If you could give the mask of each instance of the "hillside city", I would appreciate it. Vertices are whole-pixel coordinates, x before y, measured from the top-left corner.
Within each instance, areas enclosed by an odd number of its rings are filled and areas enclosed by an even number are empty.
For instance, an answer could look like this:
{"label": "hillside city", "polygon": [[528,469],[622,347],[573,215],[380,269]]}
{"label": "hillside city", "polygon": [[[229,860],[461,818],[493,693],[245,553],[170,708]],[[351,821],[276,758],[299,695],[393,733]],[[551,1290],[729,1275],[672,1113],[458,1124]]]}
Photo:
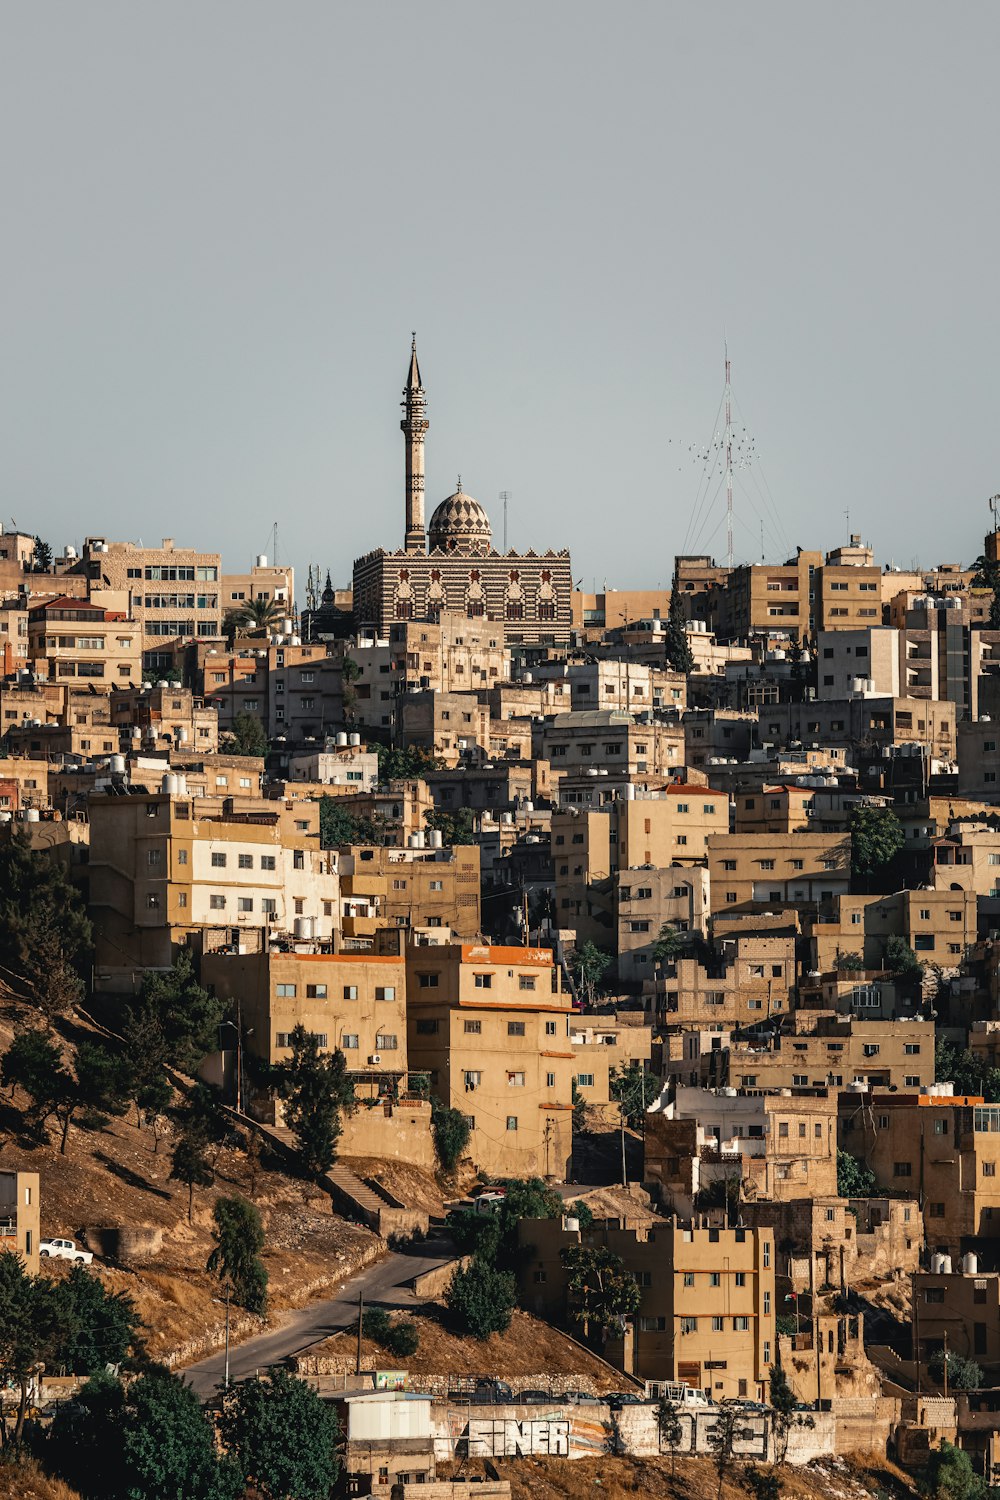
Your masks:
{"label": "hillside city", "polygon": [[565,536],[531,536],[536,550],[506,550],[485,507],[462,488],[424,507],[431,408],[414,338],[402,391],[400,495],[371,511],[372,549],[356,560],[332,555],[305,582],[272,555],[242,568],[188,536],[148,545],[98,534],[60,550],[40,514],[0,538],[0,1446],[14,1467],[13,1496],[318,1496],[443,1500],[577,1494],[569,1474],[669,1495],[989,1495],[1000,1457],[1000,532],[989,530],[978,557],[908,571],[876,557],[861,535],[769,563],[676,555],[669,589],[583,591]]}

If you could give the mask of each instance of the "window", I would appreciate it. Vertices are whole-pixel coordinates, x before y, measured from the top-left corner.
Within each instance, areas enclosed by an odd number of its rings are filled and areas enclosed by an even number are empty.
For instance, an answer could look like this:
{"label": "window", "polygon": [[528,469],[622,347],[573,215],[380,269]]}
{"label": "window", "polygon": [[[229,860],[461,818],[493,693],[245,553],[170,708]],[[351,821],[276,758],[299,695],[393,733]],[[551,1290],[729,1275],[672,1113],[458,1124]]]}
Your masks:
{"label": "window", "polygon": [[722,1332],[724,1329],[724,1317],[716,1315],[712,1317],[711,1323],[712,1331],[715,1332]]}
{"label": "window", "polygon": [[943,1218],[945,1213],[945,1204],[942,1202],[931,1202],[928,1207],[929,1216]]}
{"label": "window", "polygon": [[211,855],[211,866],[214,868],[225,868],[227,863],[227,855],[222,852],[213,852]]}
{"label": "window", "polygon": [[747,1316],[737,1316],[733,1318],[733,1331],[748,1331],[749,1327],[749,1320]]}
{"label": "window", "polygon": [[418,984],[420,989],[439,988],[439,973],[435,972],[418,973]]}
{"label": "window", "polygon": [[254,902],[252,897],[244,897],[242,896],[238,898],[238,910],[242,913],[252,913],[254,909]]}
{"label": "window", "polygon": [[490,973],[476,973],[474,976],[474,987],[481,989],[488,989],[492,988],[492,983],[493,975]]}
{"label": "window", "polygon": [[576,1082],[579,1087],[594,1087],[595,1075],[592,1073],[583,1073],[576,1076]]}
{"label": "window", "polygon": [[698,1319],[694,1316],[682,1316],[680,1320],[680,1333],[683,1335],[697,1332],[698,1324]]}
{"label": "window", "polygon": [[252,854],[240,853],[238,856],[238,867],[241,869],[253,869],[253,858]]}
{"label": "window", "polygon": [[909,1178],[912,1174],[911,1162],[895,1162],[893,1168],[893,1173],[894,1177],[904,1177]]}
{"label": "window", "polygon": [[519,1036],[523,1037],[525,1034],[525,1023],[521,1021],[509,1021],[507,1028],[507,1032],[509,1036]]}
{"label": "window", "polygon": [[762,871],[773,871],[775,867],[775,861],[772,859],[760,859],[759,864]]}
{"label": "window", "polygon": [[295,998],[297,994],[297,986],[293,983],[278,983],[276,986],[276,996],[279,998]]}
{"label": "window", "polygon": [[436,1018],[417,1018],[415,1029],[417,1035],[436,1035],[439,1031],[439,1020]]}
{"label": "window", "polygon": [[735,1275],[735,1283],[736,1287],[745,1287],[746,1283],[746,1272],[737,1272]]}
{"label": "window", "polygon": [[555,1021],[545,1021],[545,1036],[555,1036],[557,1033],[557,1026]]}
{"label": "window", "polygon": [[260,858],[260,866],[261,870],[272,871],[276,870],[276,857],[272,855],[262,855]]}
{"label": "window", "polygon": [[921,1049],[919,1043],[906,1043],[904,1046],[904,1055],[919,1055]]}
{"label": "window", "polygon": [[507,1131],[516,1131],[518,1127],[518,1120],[516,1116],[506,1116],[506,1127]]}
{"label": "window", "polygon": [[398,1047],[397,1035],[393,1034],[378,1033],[376,1036],[376,1050],[380,1052],[385,1051],[395,1051]]}
{"label": "window", "polygon": [[327,984],[307,984],[306,989],[306,997],[312,999],[327,999]]}
{"label": "window", "polygon": [[464,1033],[476,1035],[481,1034],[481,1021],[466,1019],[464,1022]]}
{"label": "window", "polygon": [[358,990],[356,985],[347,985],[343,987],[343,998],[346,1000],[356,1000],[358,997]]}
{"label": "window", "polygon": [[376,1001],[387,1001],[391,1002],[395,1000],[396,991],[394,986],[376,986],[375,991],[375,997]]}
{"label": "window", "polygon": [[275,898],[261,898],[261,911],[266,915],[276,915],[277,903]]}
{"label": "window", "polygon": [[523,1087],[525,1084],[525,1071],[507,1071],[507,1083],[509,1087]]}
{"label": "window", "polygon": [[683,1286],[686,1288],[693,1288],[695,1285],[695,1273],[690,1271],[683,1273]]}
{"label": "window", "polygon": [[210,909],[215,910],[224,910],[226,905],[226,899],[224,895],[218,894],[212,894],[210,897]]}
{"label": "window", "polygon": [[341,1048],[343,1051],[352,1050],[357,1050],[359,1046],[359,1038],[358,1034],[350,1033],[342,1033]]}
{"label": "window", "polygon": [[709,1275],[709,1285],[712,1287],[717,1287],[721,1285],[721,1276],[719,1272],[711,1272]]}
{"label": "window", "polygon": [[984,1177],[996,1177],[996,1163],[991,1161],[984,1161],[982,1164]]}
{"label": "window", "polygon": [[546,1073],[546,1086],[550,1088],[555,1087],[556,1077],[555,1073]]}
{"label": "window", "polygon": [[722,867],[724,871],[736,872],[737,864],[736,860],[728,859],[722,861]]}

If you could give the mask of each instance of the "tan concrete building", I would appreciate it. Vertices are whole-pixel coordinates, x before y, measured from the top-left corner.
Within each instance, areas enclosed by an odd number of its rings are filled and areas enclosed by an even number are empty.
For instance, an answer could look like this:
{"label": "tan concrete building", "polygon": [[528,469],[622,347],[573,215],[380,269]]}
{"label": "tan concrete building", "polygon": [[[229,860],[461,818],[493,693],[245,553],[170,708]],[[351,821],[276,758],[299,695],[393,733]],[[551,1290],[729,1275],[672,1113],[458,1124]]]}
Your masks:
{"label": "tan concrete building", "polygon": [[129,613],[141,627],[144,672],[155,675],[171,669],[174,660],[172,646],[182,640],[221,636],[222,609],[220,595],[221,560],[219,554],[176,547],[172,538],[164,538],[159,548],[147,548],[131,542],[109,542],[99,537],[88,537],[84,542],[82,558],[67,559],[58,565],[60,571],[85,576],[93,587],[127,592],[131,599]]}
{"label": "tan concrete building", "polygon": [[796,641],[814,633],[817,624],[814,593],[814,575],[824,562],[821,552],[801,552],[783,565],[744,565],[734,568],[724,580],[710,585],[708,601],[708,622],[721,640],[742,640],[753,634],[770,634],[780,630]]}
{"label": "tan concrete building", "polygon": [[60,680],[81,679],[103,694],[139,683],[142,677],[142,658],[140,626],[122,611],[105,608],[94,602],[58,596],[43,603],[33,605],[28,612],[28,649],[33,670],[40,675]]}
{"label": "tan concrete building", "polygon": [[839,895],[831,902],[830,909],[810,924],[814,968],[822,972],[835,968],[839,954],[860,954],[866,970],[876,971],[884,968],[885,942],[890,935],[903,937],[921,961],[948,967],[957,966],[977,935],[977,904],[974,890],[905,890],[889,895]]}
{"label": "tan concrete building", "polygon": [[550,950],[457,944],[407,950],[408,1045],[411,1068],[430,1073],[432,1094],[466,1114],[472,1127],[468,1153],[478,1169],[500,1176],[542,1176],[559,1181],[566,1179],[572,1154],[572,1087],[576,1059],[569,1035],[571,996],[560,989],[559,972]]}
{"label": "tan concrete building", "polygon": [[582,1016],[570,1021],[570,1037],[576,1068],[574,1080],[579,1094],[587,1104],[608,1105],[611,1100],[610,1083],[620,1071],[634,1065],[649,1065],[652,1053],[652,1032],[650,1027],[621,1024],[614,1018]]}
{"label": "tan concrete building", "polygon": [[186,754],[211,755],[219,750],[219,721],[216,709],[207,705],[189,689],[175,682],[152,686],[137,686],[113,695],[109,703],[111,720],[121,734],[123,748],[146,753],[156,750],[177,750]]}
{"label": "tan concrete building", "polygon": [[783,837],[766,833],[719,833],[707,839],[712,913],[730,910],[763,910],[774,907],[807,905],[830,901],[850,890],[850,836],[841,834],[818,834],[794,832]]}
{"label": "tan concrete building", "polygon": [[401,956],[307,951],[238,953],[231,950],[207,953],[202,960],[201,977],[206,987],[228,1001],[234,1018],[239,1010],[247,1049],[270,1065],[289,1059],[291,1034],[299,1024],[317,1037],[322,1051],[342,1051],[349,1074],[361,1098],[403,1085],[407,1074],[406,995],[405,961]]}
{"label": "tan concrete building", "polygon": [[1000,1368],[1000,1274],[994,1271],[980,1271],[973,1258],[968,1262],[969,1270],[959,1269],[943,1272],[917,1271],[913,1278],[912,1291],[916,1306],[912,1325],[913,1343],[912,1356],[925,1370],[932,1357],[946,1349],[950,1353],[971,1360],[993,1376]]}
{"label": "tan concrete building", "polygon": [[935,1092],[915,1096],[876,1092],[840,1095],[840,1145],[872,1169],[881,1188],[888,1191],[921,1194],[927,1244],[932,1251],[958,1256],[981,1240],[996,1240],[1000,1235],[1000,1106],[986,1105],[980,1097],[950,1096],[939,1083]]}
{"label": "tan concrete building", "polygon": [[412,934],[422,930],[438,930],[443,938],[452,937],[460,941],[474,942],[481,936],[480,849],[475,845],[438,848],[343,846],[338,854],[344,947],[359,948],[372,945],[377,931],[388,926]]}
{"label": "tan concrete building", "polygon": [[[653,977],[656,967],[654,950],[664,926],[679,932],[707,935],[709,908],[709,882],[707,869],[676,864],[661,868],[629,868],[619,871],[611,883],[611,910],[617,913],[617,971],[620,984],[639,988]],[[588,901],[593,909],[600,898],[600,887],[588,891]]]}
{"label": "tan concrete building", "polygon": [[715,1227],[702,1222],[633,1229],[616,1220],[597,1220],[585,1230],[570,1230],[559,1220],[529,1220],[519,1225],[519,1237],[526,1256],[520,1275],[521,1305],[536,1314],[568,1322],[574,1313],[561,1251],[573,1245],[604,1248],[619,1256],[642,1290],[641,1308],[622,1339],[609,1341],[604,1356],[638,1378],[683,1383],[717,1400],[768,1397],[769,1368],[775,1357],[775,1246],[771,1230]]}
{"label": "tan concrete building", "polygon": [[258,643],[241,645],[231,652],[212,647],[200,654],[199,669],[206,704],[217,710],[222,731],[231,728],[238,714],[247,714],[260,721],[269,737],[282,737],[292,744],[308,739],[322,742],[328,733],[345,730],[347,709],[344,694],[342,653],[331,654],[327,644],[302,644],[290,638],[278,644],[259,638]]}
{"label": "tan concrete building", "polygon": [[701,1082],[706,1086],[774,1091],[805,1088],[845,1088],[858,1083],[905,1092],[919,1092],[934,1082],[935,1039],[933,1022],[924,1020],[874,1021],[797,1012],[791,1020],[791,1029],[770,1040],[732,1041],[722,1051],[713,1051],[701,1059]]}
{"label": "tan concrete building", "polygon": [[231,944],[263,947],[269,934],[292,933],[298,918],[306,935],[332,943],[339,916],[339,884],[334,857],[319,847],[318,804],[273,804],[255,811],[203,809],[184,787],[183,778],[164,777],[164,791],[118,796],[101,794],[90,797],[90,905],[95,945],[95,986],[104,990],[129,989],[140,982],[144,969],[170,967],[184,945],[207,949]]}
{"label": "tan concrete building", "polygon": [[273,602],[282,608],[286,618],[291,618],[295,600],[294,569],[290,566],[269,565],[266,556],[261,554],[247,572],[223,572],[221,579],[221,607],[224,615],[240,610],[253,601]]}
{"label": "tan concrete building", "polygon": [[560,714],[536,726],[533,750],[535,755],[550,762],[553,774],[606,768],[610,774],[624,773],[631,777],[650,772],[661,775],[670,775],[684,765],[684,732],[680,722],[636,723],[628,714],[618,710]]}
{"label": "tan concrete building", "polygon": [[432,690],[406,693],[397,700],[394,709],[397,742],[401,745],[424,750],[451,768],[466,760],[481,764],[489,759],[491,727],[489,708],[472,693],[448,693]]}
{"label": "tan concrete building", "polygon": [[599,631],[621,627],[645,618],[666,620],[669,611],[670,591],[665,589],[649,590],[627,590],[607,589],[602,592],[590,593],[574,590],[572,597],[572,617],[574,628]]}
{"label": "tan concrete building", "polygon": [[725,1028],[751,1025],[788,1012],[796,990],[796,939],[794,929],[782,933],[764,934],[749,932],[717,937],[715,959],[704,963],[694,956],[682,957],[664,965],[645,988],[644,997],[659,1026],[674,1028]]}
{"label": "tan concrete building", "polygon": [[764,785],[752,791],[736,791],[735,796],[735,834],[785,834],[811,831],[810,814],[815,795],[815,788],[785,784],[775,785]]}
{"label": "tan concrete building", "polygon": [[29,1275],[38,1275],[40,1268],[39,1250],[40,1232],[39,1173],[8,1170],[0,1170],[0,1252],[10,1251],[20,1256]]}
{"label": "tan concrete building", "polygon": [[837,1094],[824,1089],[790,1096],[750,1094],[677,1087],[675,1101],[654,1103],[645,1118],[645,1181],[655,1183],[666,1211],[688,1216],[697,1208],[696,1197],[728,1179],[738,1179],[740,1198],[749,1201],[764,1198],[780,1200],[836,1195]]}

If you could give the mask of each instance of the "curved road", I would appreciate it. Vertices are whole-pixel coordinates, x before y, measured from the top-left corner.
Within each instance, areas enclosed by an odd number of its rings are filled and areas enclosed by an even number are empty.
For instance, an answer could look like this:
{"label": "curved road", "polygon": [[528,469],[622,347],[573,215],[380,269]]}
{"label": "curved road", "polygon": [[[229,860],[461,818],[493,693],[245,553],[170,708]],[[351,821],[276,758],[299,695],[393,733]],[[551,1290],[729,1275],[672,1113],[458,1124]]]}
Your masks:
{"label": "curved road", "polygon": [[[364,1269],[345,1282],[333,1298],[311,1303],[289,1314],[283,1314],[279,1327],[232,1347],[230,1351],[230,1383],[257,1376],[257,1372],[278,1363],[356,1322],[359,1292],[364,1292],[365,1301],[380,1301],[417,1306],[417,1300],[406,1285],[413,1277],[440,1266],[455,1257],[453,1250],[449,1255],[391,1253],[384,1259]],[[224,1382],[225,1354],[223,1350],[178,1372],[191,1386],[202,1401],[208,1400]]]}

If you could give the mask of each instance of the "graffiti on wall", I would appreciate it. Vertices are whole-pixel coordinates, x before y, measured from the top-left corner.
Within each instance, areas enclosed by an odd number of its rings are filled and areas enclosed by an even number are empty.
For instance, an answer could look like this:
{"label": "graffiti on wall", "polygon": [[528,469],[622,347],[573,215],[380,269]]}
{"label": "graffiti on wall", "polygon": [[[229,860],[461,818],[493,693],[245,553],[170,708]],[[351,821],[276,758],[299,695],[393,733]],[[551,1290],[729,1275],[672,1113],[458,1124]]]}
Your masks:
{"label": "graffiti on wall", "polygon": [[570,1449],[570,1424],[567,1419],[553,1420],[547,1419],[522,1421],[514,1419],[484,1420],[469,1420],[467,1431],[467,1450],[470,1457],[568,1456]]}

